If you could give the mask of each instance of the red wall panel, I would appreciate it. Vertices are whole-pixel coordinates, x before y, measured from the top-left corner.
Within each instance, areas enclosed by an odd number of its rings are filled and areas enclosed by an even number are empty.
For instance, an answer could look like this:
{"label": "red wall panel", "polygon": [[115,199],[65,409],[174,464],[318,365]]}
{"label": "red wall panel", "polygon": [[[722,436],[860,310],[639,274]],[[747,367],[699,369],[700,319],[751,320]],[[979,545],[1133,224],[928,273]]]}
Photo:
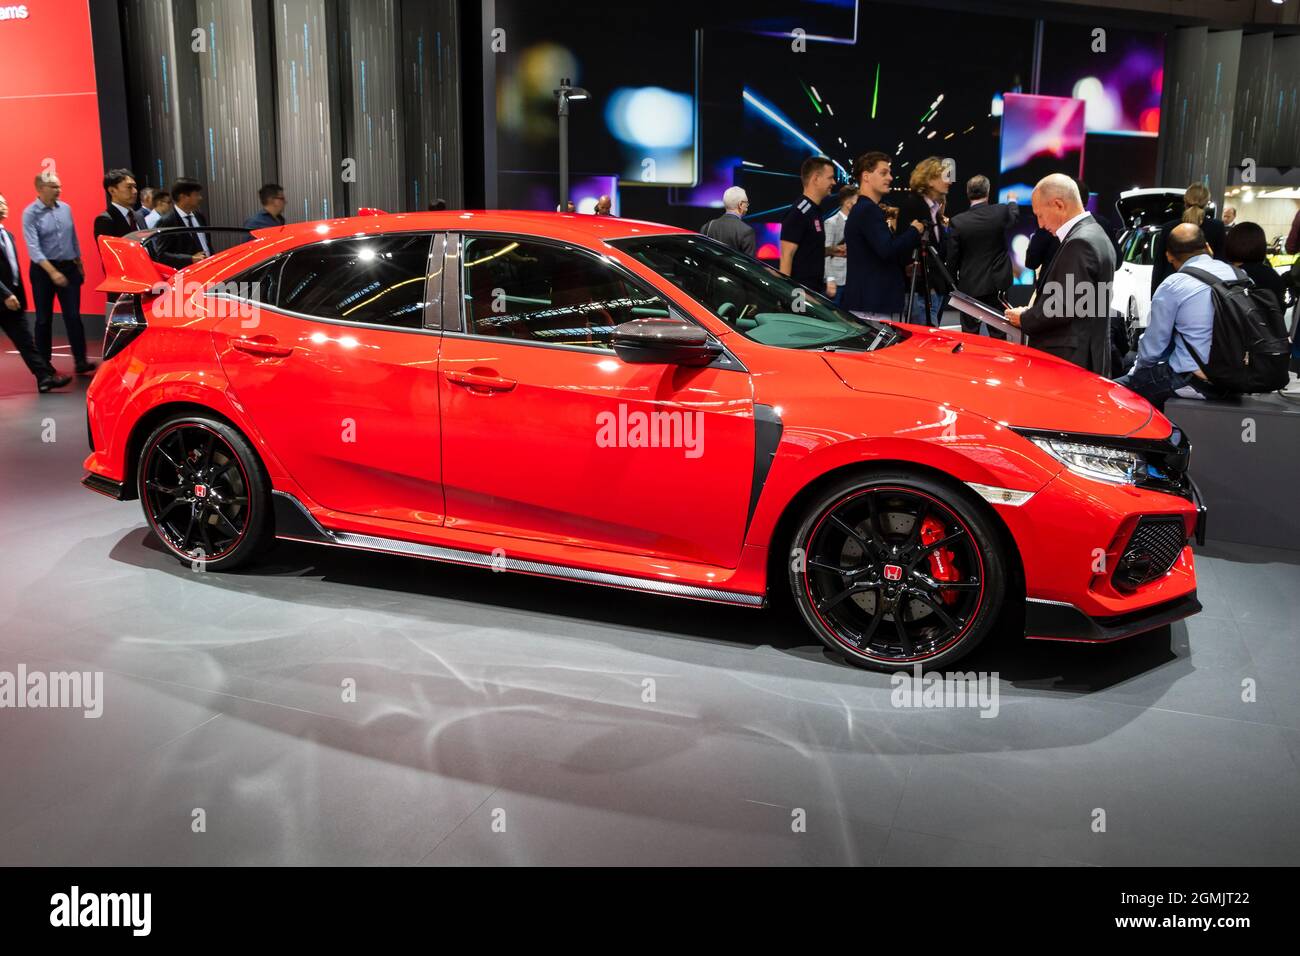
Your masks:
{"label": "red wall panel", "polygon": [[108,202],[102,187],[104,168],[88,0],[25,0],[27,18],[0,18],[0,192],[9,202],[9,217],[5,224],[15,236],[25,279],[28,261],[21,226],[22,211],[35,199],[33,179],[51,161],[63,184],[62,200],[71,205],[87,273],[82,296],[82,312],[104,312],[104,295],[93,290],[103,279],[102,265],[91,233],[94,218]]}

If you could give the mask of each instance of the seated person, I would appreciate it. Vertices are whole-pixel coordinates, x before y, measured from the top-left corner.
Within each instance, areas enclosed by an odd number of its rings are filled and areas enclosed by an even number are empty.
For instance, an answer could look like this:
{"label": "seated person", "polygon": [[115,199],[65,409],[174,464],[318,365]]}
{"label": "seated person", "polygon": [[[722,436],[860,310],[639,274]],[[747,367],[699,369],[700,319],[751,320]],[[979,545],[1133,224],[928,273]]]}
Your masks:
{"label": "seated person", "polygon": [[1255,222],[1246,221],[1235,224],[1227,234],[1222,258],[1243,271],[1259,288],[1272,292],[1280,308],[1286,308],[1287,284],[1283,276],[1276,271],[1267,259],[1267,239],[1263,228]]}
{"label": "seated person", "polygon": [[1204,361],[1209,356],[1213,331],[1214,309],[1210,285],[1181,270],[1185,267],[1200,269],[1226,281],[1237,277],[1230,264],[1212,258],[1202,229],[1194,223],[1181,223],[1172,230],[1164,253],[1174,272],[1159,285],[1151,304],[1149,325],[1141,337],[1134,367],[1116,381],[1141,395],[1162,411],[1167,399],[1175,395],[1187,398],[1221,398],[1226,394],[1208,381],[1188,346]]}

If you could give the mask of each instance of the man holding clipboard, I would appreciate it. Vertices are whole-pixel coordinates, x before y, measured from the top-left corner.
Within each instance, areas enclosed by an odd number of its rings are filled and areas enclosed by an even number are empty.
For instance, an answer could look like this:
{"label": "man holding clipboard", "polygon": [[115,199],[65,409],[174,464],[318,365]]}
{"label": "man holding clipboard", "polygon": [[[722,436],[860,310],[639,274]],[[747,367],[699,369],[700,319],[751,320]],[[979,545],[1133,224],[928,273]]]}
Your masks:
{"label": "man holding clipboard", "polygon": [[1065,174],[1052,174],[1039,181],[1032,194],[1032,207],[1040,225],[1055,234],[1062,244],[1047,270],[1041,293],[1028,308],[1006,308],[1005,319],[1034,339],[1035,347],[1106,377],[1110,376],[1109,303],[1115,268],[1114,250],[1108,236],[1083,207],[1077,184]]}

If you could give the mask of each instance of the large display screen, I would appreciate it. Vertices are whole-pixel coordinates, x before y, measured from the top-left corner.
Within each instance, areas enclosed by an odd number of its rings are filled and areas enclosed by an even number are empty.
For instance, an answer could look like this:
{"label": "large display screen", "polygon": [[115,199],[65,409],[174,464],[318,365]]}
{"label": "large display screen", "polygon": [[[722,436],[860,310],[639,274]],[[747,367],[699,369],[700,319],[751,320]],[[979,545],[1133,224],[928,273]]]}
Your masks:
{"label": "large display screen", "polygon": [[1155,137],[1159,130],[1164,58],[1164,34],[1160,33],[1049,22],[1044,28],[1042,56],[1043,68],[1039,91],[1044,94],[1082,99],[1085,103],[1085,125],[1088,133],[1118,133]]}
{"label": "large display screen", "polygon": [[[511,3],[498,6],[498,20],[506,46],[496,57],[497,125],[500,201],[506,207],[553,208],[558,200],[557,170],[559,145],[555,89],[563,77],[590,93],[588,98],[571,102],[568,125],[571,170],[575,178],[615,176],[620,186],[691,187],[698,181],[698,126],[696,90],[698,42],[694,32],[671,22],[609,9],[611,21],[626,20],[623,30],[610,23],[610,38],[636,35],[638,48],[653,53],[631,55],[623,42],[575,42],[572,38],[594,37],[589,11],[541,4]],[[538,189],[549,184],[551,192],[543,197]]]}
{"label": "large display screen", "polygon": [[1015,193],[1022,202],[1031,194],[1033,186],[1044,176],[1059,172],[1078,178],[1081,171],[1085,138],[1085,104],[1083,100],[1060,97],[1008,94],[1002,98],[1002,124],[999,201],[1007,201],[1008,193]]}

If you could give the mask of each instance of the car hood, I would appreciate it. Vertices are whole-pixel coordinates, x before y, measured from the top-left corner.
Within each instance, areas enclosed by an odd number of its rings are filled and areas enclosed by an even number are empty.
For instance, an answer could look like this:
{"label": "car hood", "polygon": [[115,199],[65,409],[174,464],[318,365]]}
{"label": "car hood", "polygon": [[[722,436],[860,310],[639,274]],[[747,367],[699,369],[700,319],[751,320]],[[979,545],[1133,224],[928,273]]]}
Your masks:
{"label": "car hood", "polygon": [[1072,364],[1031,348],[992,343],[991,339],[954,332],[914,330],[908,339],[894,346],[870,352],[825,352],[823,358],[845,385],[857,391],[934,398],[991,420],[1013,426],[1113,436],[1130,436],[1150,425],[1167,435],[1167,425],[1148,402],[1130,390]]}

